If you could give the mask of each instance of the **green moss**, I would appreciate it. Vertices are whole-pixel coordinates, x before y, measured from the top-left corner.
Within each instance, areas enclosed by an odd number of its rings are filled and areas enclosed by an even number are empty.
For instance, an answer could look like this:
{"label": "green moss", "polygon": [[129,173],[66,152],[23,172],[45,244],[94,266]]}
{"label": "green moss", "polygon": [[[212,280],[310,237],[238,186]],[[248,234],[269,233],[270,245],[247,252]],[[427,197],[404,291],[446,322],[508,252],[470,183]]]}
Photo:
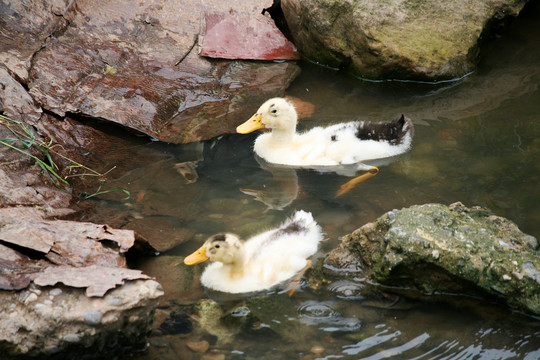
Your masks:
{"label": "green moss", "polygon": [[106,64],[102,72],[103,72],[104,75],[108,75],[106,74],[112,75],[116,74],[117,70],[117,69],[113,67],[108,64]]}

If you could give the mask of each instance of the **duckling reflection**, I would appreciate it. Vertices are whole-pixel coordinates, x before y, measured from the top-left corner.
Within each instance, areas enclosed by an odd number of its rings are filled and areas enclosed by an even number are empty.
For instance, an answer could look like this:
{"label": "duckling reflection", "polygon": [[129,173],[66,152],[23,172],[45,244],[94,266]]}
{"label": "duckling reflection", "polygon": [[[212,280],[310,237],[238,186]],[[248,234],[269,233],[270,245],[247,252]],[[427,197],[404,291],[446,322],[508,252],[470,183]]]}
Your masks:
{"label": "duckling reflection", "polygon": [[[298,197],[302,183],[299,179],[297,171],[303,171],[290,166],[272,164],[257,156],[254,156],[261,169],[271,173],[273,177],[258,188],[245,187],[239,188],[244,194],[252,196],[255,200],[265,204],[268,207],[266,211],[273,210],[282,211],[294,202]],[[341,186],[337,193],[331,196],[338,197],[349,191],[360,182],[364,181],[371,177],[375,176],[377,172],[372,170],[387,166],[403,158],[403,155],[380,159],[370,162],[370,164],[362,164],[346,165],[330,167],[310,167],[309,170],[313,170],[320,173],[334,173],[341,176],[354,178]],[[362,176],[354,177],[360,167],[367,172]],[[303,177],[303,185],[306,185],[307,179]]]}
{"label": "duckling reflection", "polygon": [[257,189],[244,187],[239,189],[245,194],[252,196],[258,201],[267,205],[267,210],[283,210],[293,202],[297,198],[299,190],[298,177],[295,169],[288,167],[281,167],[270,164],[258,157],[256,159],[262,169],[271,173],[273,177],[261,187]]}

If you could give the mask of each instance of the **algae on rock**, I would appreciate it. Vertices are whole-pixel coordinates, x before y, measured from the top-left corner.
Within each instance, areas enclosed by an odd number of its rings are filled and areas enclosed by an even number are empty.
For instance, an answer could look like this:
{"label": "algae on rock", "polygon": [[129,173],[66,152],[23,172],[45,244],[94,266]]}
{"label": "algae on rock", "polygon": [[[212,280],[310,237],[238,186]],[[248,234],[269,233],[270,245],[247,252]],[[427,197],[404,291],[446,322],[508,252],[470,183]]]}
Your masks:
{"label": "algae on rock", "polygon": [[353,260],[361,264],[371,279],[380,283],[395,286],[412,286],[425,293],[432,294],[450,292],[493,296],[504,301],[511,307],[538,315],[540,311],[540,255],[537,239],[524,233],[511,221],[495,215],[486,209],[478,207],[467,208],[461,202],[448,206],[437,204],[426,204],[388,212],[372,223],[367,224],[343,238],[342,243],[326,258],[326,264],[338,268]]}
{"label": "algae on rock", "polygon": [[345,69],[357,76],[374,79],[389,78],[425,80],[442,80],[462,77],[473,70],[478,56],[478,41],[488,31],[491,24],[508,16],[517,16],[527,1],[523,0],[442,1],[404,1],[400,0],[378,1],[357,0],[347,1],[325,0],[281,0],[283,11],[295,43],[305,57],[328,66]]}

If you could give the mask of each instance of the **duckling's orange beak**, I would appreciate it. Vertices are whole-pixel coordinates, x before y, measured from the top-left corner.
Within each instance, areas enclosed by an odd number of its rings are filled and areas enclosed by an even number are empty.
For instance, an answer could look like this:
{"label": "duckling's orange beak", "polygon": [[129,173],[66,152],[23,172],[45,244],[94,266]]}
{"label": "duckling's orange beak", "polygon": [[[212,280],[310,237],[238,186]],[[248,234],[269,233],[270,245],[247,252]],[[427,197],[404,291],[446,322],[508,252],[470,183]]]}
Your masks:
{"label": "duckling's orange beak", "polygon": [[185,265],[193,265],[209,260],[209,258],[206,254],[206,248],[203,246],[191,254],[187,256],[184,260]]}
{"label": "duckling's orange beak", "polygon": [[249,120],[242,124],[237,127],[236,132],[242,134],[246,134],[254,131],[258,129],[265,128],[265,124],[262,121],[262,114],[258,113],[252,116]]}

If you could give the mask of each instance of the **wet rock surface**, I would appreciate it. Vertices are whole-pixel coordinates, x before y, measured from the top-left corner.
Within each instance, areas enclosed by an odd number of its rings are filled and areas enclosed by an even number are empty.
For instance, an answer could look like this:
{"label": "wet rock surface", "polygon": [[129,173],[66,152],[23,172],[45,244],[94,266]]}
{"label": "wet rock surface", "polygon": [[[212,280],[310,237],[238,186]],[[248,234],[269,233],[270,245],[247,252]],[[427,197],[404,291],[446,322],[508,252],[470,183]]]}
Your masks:
{"label": "wet rock surface", "polygon": [[[65,12],[66,25],[58,36],[47,38],[43,47],[32,59],[28,85],[32,97],[44,108],[62,117],[71,112],[117,123],[166,142],[183,143],[208,139],[224,133],[230,133],[266,98],[281,94],[298,73],[298,67],[293,63],[254,62],[210,60],[198,55],[197,39],[205,20],[204,14],[210,11],[227,14],[231,11],[253,16],[261,16],[262,9],[271,5],[264,1],[259,1],[247,7],[239,3],[215,4],[207,5],[202,2],[182,2],[162,0],[158,2],[145,1],[134,4],[130,1],[110,2],[78,1]],[[191,16],[178,16],[187,13]]]}
{"label": "wet rock surface", "polygon": [[327,267],[346,270],[359,265],[373,281],[401,288],[414,287],[418,291],[429,294],[456,293],[475,295],[487,295],[502,300],[511,307],[536,315],[540,314],[540,257],[537,239],[520,231],[516,225],[507,219],[494,215],[488,210],[478,207],[467,208],[461,202],[448,206],[437,204],[426,204],[388,212],[374,222],[365,225],[343,239],[339,247],[331,252],[324,262]]}
{"label": "wet rock surface", "polygon": [[390,1],[383,4],[377,1],[281,0],[282,8],[296,46],[304,56],[314,61],[333,67],[346,69],[357,76],[373,79],[394,78],[398,79],[437,80],[459,78],[473,70],[478,56],[478,43],[494,23],[508,16],[516,16],[527,2],[523,0],[508,0],[464,2],[459,0],[442,2],[435,1]]}
{"label": "wet rock surface", "polygon": [[[0,148],[0,274],[0,325],[0,352],[3,358],[37,357],[42,358],[65,358],[77,353],[77,357],[102,357],[102,351],[108,354],[134,350],[146,346],[145,338],[152,325],[154,311],[163,292],[159,284],[140,271],[126,268],[125,253],[134,246],[137,238],[133,230],[118,230],[106,225],[56,219],[74,214],[71,189],[60,181],[56,188],[37,161],[47,161],[47,154],[60,158],[51,152],[38,149],[44,140],[31,126],[2,117],[0,129],[2,144]],[[81,353],[81,349],[96,350]]]}

